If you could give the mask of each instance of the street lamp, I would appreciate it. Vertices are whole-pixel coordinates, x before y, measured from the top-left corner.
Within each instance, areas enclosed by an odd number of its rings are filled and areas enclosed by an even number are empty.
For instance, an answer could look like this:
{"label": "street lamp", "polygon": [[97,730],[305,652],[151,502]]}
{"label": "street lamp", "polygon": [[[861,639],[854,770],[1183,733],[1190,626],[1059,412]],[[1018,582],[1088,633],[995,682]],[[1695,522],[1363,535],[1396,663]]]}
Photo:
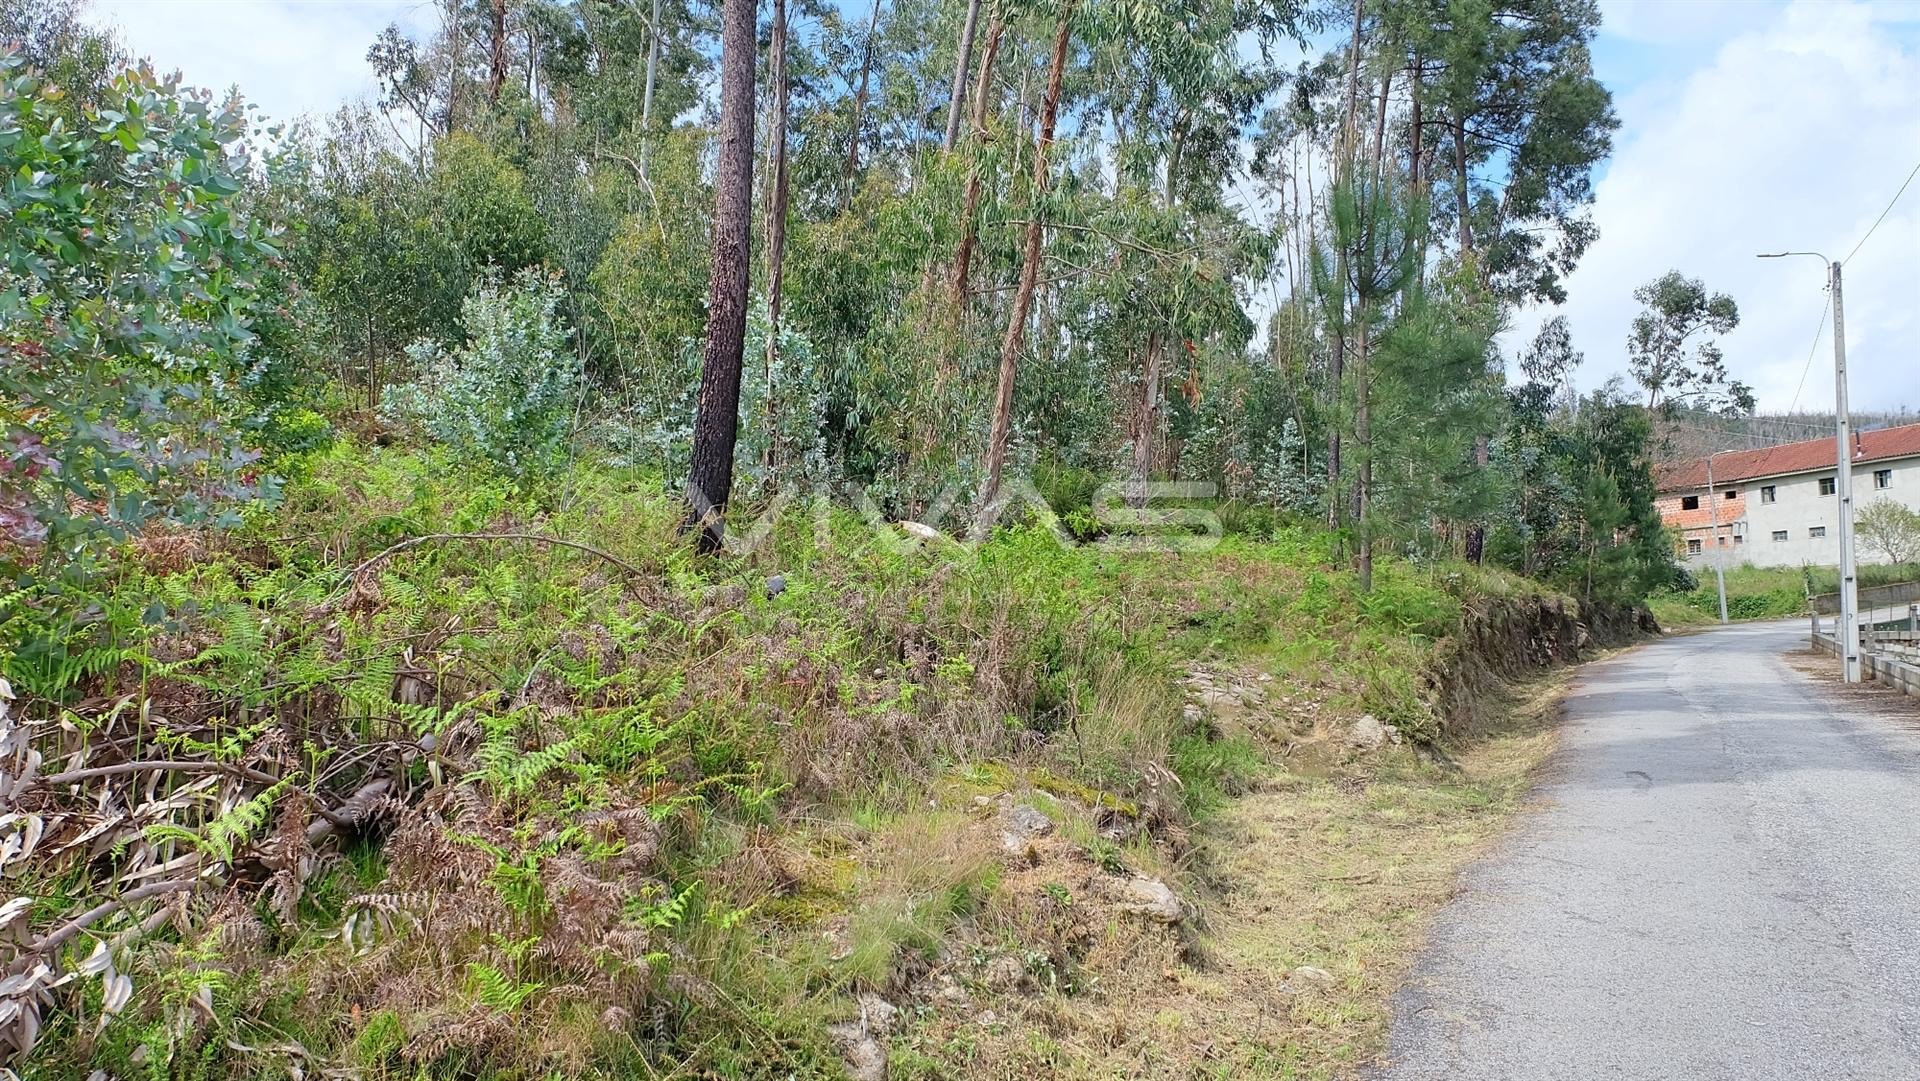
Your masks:
{"label": "street lamp", "polygon": [[1717,583],[1719,617],[1722,625],[1726,625],[1729,621],[1724,571],[1725,561],[1725,549],[1719,533],[1718,501],[1716,497],[1713,469],[1713,457],[1718,452],[1710,451],[1706,461],[1706,494],[1710,513],[1711,537],[1715,553],[1715,571]]}
{"label": "street lamp", "polygon": [[1836,388],[1836,494],[1839,502],[1840,588],[1840,625],[1837,637],[1842,652],[1845,683],[1861,682],[1861,663],[1859,651],[1858,598],[1853,533],[1851,427],[1848,398],[1843,313],[1841,264],[1817,252],[1790,251],[1760,254],[1759,258],[1780,258],[1790,256],[1809,256],[1822,260],[1828,267],[1833,310],[1833,330]]}

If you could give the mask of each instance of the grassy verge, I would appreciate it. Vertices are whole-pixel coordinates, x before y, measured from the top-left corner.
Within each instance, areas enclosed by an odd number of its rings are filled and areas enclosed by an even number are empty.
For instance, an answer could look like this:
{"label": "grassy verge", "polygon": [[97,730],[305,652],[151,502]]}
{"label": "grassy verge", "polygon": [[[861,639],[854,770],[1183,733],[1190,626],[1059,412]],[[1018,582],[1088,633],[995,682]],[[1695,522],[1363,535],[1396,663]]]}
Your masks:
{"label": "grassy verge", "polygon": [[[1511,807],[1530,736],[1496,732],[1456,747],[1463,771],[1423,764],[1408,751],[1360,757],[1344,741],[1364,713],[1417,740],[1448,740],[1428,668],[1469,605],[1551,599],[1510,575],[1386,562],[1364,596],[1312,531],[1283,529],[1199,553],[1119,553],[1063,544],[1040,525],[1005,530],[974,551],[875,529],[851,514],[788,515],[751,554],[696,560],[674,534],[680,508],[646,475],[585,464],[531,494],[414,452],[341,446],[308,462],[280,508],[255,514],[237,534],[183,533],[140,540],[106,578],[12,600],[0,624],[13,725],[45,760],[12,826],[34,851],[8,866],[32,901],[7,908],[29,950],[78,913],[90,921],[44,951],[62,970],[94,957],[86,979],[46,989],[35,1077],[76,1078],[167,1062],[205,1079],[348,1069],[370,1078],[837,1077],[862,1056],[891,1054],[901,1076],[957,1076],[1047,1062],[1092,1072],[1129,1059],[1131,1001],[1200,1037],[1282,963],[1325,968],[1331,985],[1288,989],[1292,1012],[1242,1017],[1240,1066],[1320,1072],[1365,1056],[1384,988],[1452,871]],[[158,884],[167,892],[124,912],[101,899]],[[1212,1063],[1194,1043],[1178,1061]]]}
{"label": "grassy verge", "polygon": [[[1205,908],[1204,928],[1186,937],[1149,935],[1123,925],[1111,927],[1077,970],[1074,985],[929,1015],[895,1053],[896,1074],[912,1077],[1041,1076],[1068,1078],[1326,1078],[1347,1076],[1373,1062],[1384,1048],[1389,998],[1419,946],[1431,918],[1452,895],[1457,874],[1507,824],[1556,741],[1554,719],[1570,670],[1561,670],[1512,692],[1485,712],[1499,721],[1453,740],[1450,767],[1406,750],[1359,757],[1322,738],[1305,694],[1275,693],[1268,708],[1235,722],[1250,731],[1292,732],[1296,740],[1265,744],[1270,759],[1244,795],[1201,824],[1186,872]],[[1070,855],[1052,866],[1056,878],[1072,875]]]}
{"label": "grassy verge", "polygon": [[[1787,567],[1765,568],[1743,565],[1725,571],[1729,618],[1736,620],[1784,619],[1807,613],[1807,595],[1829,593],[1838,590],[1838,572],[1832,567]],[[1653,596],[1648,604],[1663,627],[1704,626],[1718,621],[1718,589],[1710,566],[1697,573],[1698,587],[1690,592],[1671,592]],[[1859,569],[1859,585],[1863,588],[1920,581],[1920,564],[1863,564]]]}
{"label": "grassy verge", "polygon": [[[1743,565],[1726,569],[1725,576],[1729,618],[1736,620],[1778,619],[1803,614],[1812,573],[1802,568],[1765,568]],[[1713,570],[1707,567],[1697,573],[1698,587],[1690,592],[1659,594],[1649,600],[1649,606],[1664,627],[1704,626],[1718,621],[1718,587]]]}

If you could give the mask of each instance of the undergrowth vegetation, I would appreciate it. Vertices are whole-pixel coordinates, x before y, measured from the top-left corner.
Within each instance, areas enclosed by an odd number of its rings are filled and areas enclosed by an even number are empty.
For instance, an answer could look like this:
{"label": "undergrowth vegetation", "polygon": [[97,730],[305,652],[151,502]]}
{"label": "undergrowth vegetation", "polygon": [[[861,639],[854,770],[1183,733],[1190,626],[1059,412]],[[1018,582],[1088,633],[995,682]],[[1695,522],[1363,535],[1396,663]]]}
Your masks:
{"label": "undergrowth vegetation", "polygon": [[[1210,553],[1128,554],[1065,543],[1042,523],[1002,530],[973,550],[873,526],[850,512],[784,514],[753,553],[702,560],[675,536],[681,510],[650,474],[579,465],[539,495],[435,453],[342,444],[301,458],[284,504],[229,533],[171,530],[131,541],[106,578],[9,602],[0,623],[11,710],[6,765],[16,812],[7,862],[34,900],[8,920],[58,930],[13,948],[39,982],[8,1004],[43,1017],[36,1077],[135,1076],[159,1067],[213,1077],[355,1066],[370,1076],[624,1076],[645,1071],[730,1076],[837,1076],[841,1064],[822,1032],[861,991],[897,991],[963,937],[978,949],[1013,950],[1070,988],[1075,961],[1031,896],[1006,888],[1007,857],[979,838],[983,802],[1016,790],[1043,807],[1103,875],[1175,875],[1192,825],[1249,788],[1269,748],[1184,710],[1177,680],[1208,659],[1257,657],[1343,715],[1369,712],[1423,739],[1442,736],[1423,666],[1474,600],[1530,586],[1480,570],[1383,563],[1369,594],[1332,563],[1329,538],[1302,528],[1228,538]],[[115,896],[164,902],[134,925],[121,916]]]}
{"label": "undergrowth vegetation", "polygon": [[[1830,566],[1782,567],[1761,567],[1745,564],[1725,569],[1728,615],[1731,620],[1780,619],[1806,615],[1810,598],[1835,593],[1839,587],[1838,569]],[[1717,621],[1719,592],[1711,566],[1696,570],[1693,590],[1655,593],[1648,603],[1663,624],[1675,626],[1697,625]],[[1858,567],[1857,581],[1861,590],[1920,582],[1920,565],[1906,564],[1863,564]]]}

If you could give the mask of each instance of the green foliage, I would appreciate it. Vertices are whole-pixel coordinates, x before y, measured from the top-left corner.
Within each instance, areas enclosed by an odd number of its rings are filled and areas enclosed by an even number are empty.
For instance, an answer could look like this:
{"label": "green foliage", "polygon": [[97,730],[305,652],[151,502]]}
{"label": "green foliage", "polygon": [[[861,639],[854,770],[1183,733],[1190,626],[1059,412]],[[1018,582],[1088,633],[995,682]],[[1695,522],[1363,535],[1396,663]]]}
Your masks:
{"label": "green foliage", "polygon": [[534,995],[544,988],[538,981],[518,981],[485,963],[473,962],[468,965],[470,991],[479,1003],[490,1010],[510,1014],[516,1012]]}
{"label": "green foliage", "polygon": [[562,297],[557,283],[534,271],[525,271],[509,287],[491,275],[462,307],[462,324],[468,340],[451,354],[426,341],[408,350],[422,377],[414,383],[389,388],[386,407],[392,415],[415,423],[463,456],[484,462],[526,484],[552,475],[568,450],[568,440],[579,405],[580,359],[570,346],[570,331],[555,314]]}
{"label": "green foliage", "polygon": [[265,825],[274,803],[290,787],[290,782],[283,781],[266,789],[258,795],[239,803],[216,818],[199,833],[168,824],[159,824],[146,828],[146,838],[150,841],[178,839],[198,847],[220,863],[232,864],[238,845],[248,840]]}
{"label": "green foliage", "polygon": [[[793,188],[779,335],[752,303],[741,400],[734,552],[696,559],[676,535],[712,263],[711,10],[682,0],[519,4],[446,6],[443,30],[418,42],[389,27],[368,50],[383,101],[283,134],[263,169],[242,158],[237,113],[141,75],[95,78],[106,44],[0,0],[0,30],[74,91],[64,100],[11,62],[1,142],[17,243],[1,283],[0,514],[53,516],[52,543],[155,510],[197,522],[240,491],[256,451],[291,487],[213,530],[88,545],[112,573],[0,583],[0,670],[50,737],[195,760],[232,796],[129,828],[124,841],[227,865],[259,924],[128,945],[165,976],[95,1040],[69,1025],[52,1038],[69,1061],[214,1078],[261,1072],[259,1045],[301,1047],[299,1068],[351,1060],[378,1076],[629,1076],[671,1066],[709,1077],[838,1077],[842,1063],[821,1034],[851,988],[887,988],[958,941],[1026,936],[1032,917],[945,788],[1030,786],[1103,870],[1124,874],[1160,859],[1144,835],[1216,811],[1263,775],[1262,745],[1189,718],[1176,676],[1188,666],[1262,659],[1328,706],[1434,732],[1433,663],[1479,590],[1526,587],[1451,561],[1471,525],[1492,520],[1495,554],[1595,599],[1634,600],[1672,568],[1651,504],[1644,417],[1613,394],[1565,411],[1556,395],[1501,396],[1494,336],[1516,297],[1551,297],[1592,234],[1580,218],[1612,118],[1584,57],[1593,13],[1573,0],[1524,0],[1515,19],[1477,2],[1369,7],[1356,77],[1421,78],[1433,133],[1466,126],[1408,178],[1401,115],[1355,117],[1383,143],[1368,155],[1333,138],[1344,48],[1290,74],[1249,45],[1322,24],[1295,5],[1082,8],[1070,23],[1064,138],[1034,199],[1033,67],[1056,12],[1012,9],[977,136],[937,146],[961,9],[951,1],[877,7],[875,28],[829,8],[791,48]],[[1052,508],[964,542],[1027,223],[1047,223],[1011,401],[1013,450]],[[1218,484],[1225,541],[1179,557],[1062,543],[1106,536],[1094,501],[1117,471]],[[126,852],[24,885],[49,908],[92,901]],[[1369,473],[1357,536],[1380,562],[1369,583],[1347,565],[1357,537],[1320,528]],[[377,779],[364,829],[298,830]],[[1071,958],[1009,942],[1044,986],[1072,994]],[[1250,312],[1271,295],[1279,310],[1260,353]],[[339,987],[372,988],[353,1024],[342,1023]],[[905,540],[895,517],[935,523],[950,537]],[[534,533],[592,549],[464,536]],[[1262,156],[1251,179],[1239,167],[1256,122]],[[1098,836],[1110,821],[1143,835],[1128,848]],[[230,918],[195,897],[183,922]],[[1461,216],[1459,248],[1426,223]]]}
{"label": "green foliage", "polygon": [[1635,603],[1672,585],[1678,572],[1672,548],[1654,504],[1655,487],[1647,456],[1651,429],[1645,411],[1625,400],[1618,379],[1580,401],[1553,405],[1569,363],[1536,369],[1536,377],[1510,394],[1515,422],[1502,449],[1516,497],[1515,505],[1498,519],[1488,546],[1491,556],[1503,564],[1556,585],[1588,601]]}
{"label": "green foliage", "polygon": [[1920,558],[1920,513],[1893,499],[1883,497],[1868,502],[1859,510],[1855,522],[1856,537],[1860,546],[1881,562],[1892,564],[1910,563]]}
{"label": "green foliage", "polygon": [[1755,402],[1751,387],[1730,377],[1716,336],[1732,332],[1740,322],[1737,307],[1730,295],[1709,293],[1700,279],[1688,279],[1676,269],[1636,289],[1633,298],[1644,307],[1632,322],[1627,344],[1629,367],[1636,381],[1646,390],[1649,410],[1661,404],[1719,408],[1734,414],[1751,412]]}
{"label": "green foliage", "polygon": [[471,274],[495,268],[508,275],[540,265],[547,255],[546,226],[526,191],[524,174],[487,144],[465,132],[457,132],[436,144],[433,170],[427,184],[427,198],[437,225],[458,241]]}
{"label": "green foliage", "polygon": [[[80,117],[69,116],[59,89],[12,51],[0,56],[0,207],[9,222],[0,286],[0,527],[13,543],[33,546],[56,568],[159,515],[192,522],[222,515],[224,506],[266,490],[251,466],[258,455],[238,443],[235,427],[248,408],[242,389],[256,286],[274,249],[271,226],[248,215],[239,197],[248,168],[245,121],[237,102],[221,105],[143,70],[117,72]],[[24,561],[22,549],[0,550],[3,563]]]}

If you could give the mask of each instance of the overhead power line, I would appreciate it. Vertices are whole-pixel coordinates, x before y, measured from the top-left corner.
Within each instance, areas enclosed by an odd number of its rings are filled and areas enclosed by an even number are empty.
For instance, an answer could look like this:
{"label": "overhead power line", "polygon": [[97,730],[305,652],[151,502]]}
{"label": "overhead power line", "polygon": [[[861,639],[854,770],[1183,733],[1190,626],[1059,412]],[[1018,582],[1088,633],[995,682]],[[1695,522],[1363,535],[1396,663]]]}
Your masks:
{"label": "overhead power line", "polygon": [[1874,224],[1841,262],[1845,264],[1854,256],[1873,234],[1898,202],[1916,175],[1920,175],[1920,164],[1916,164]]}
{"label": "overhead power line", "polygon": [[1796,408],[1824,331],[1830,311],[1829,305],[1823,301],[1821,308],[1821,315],[1796,391],[1787,413],[1792,414]]}

